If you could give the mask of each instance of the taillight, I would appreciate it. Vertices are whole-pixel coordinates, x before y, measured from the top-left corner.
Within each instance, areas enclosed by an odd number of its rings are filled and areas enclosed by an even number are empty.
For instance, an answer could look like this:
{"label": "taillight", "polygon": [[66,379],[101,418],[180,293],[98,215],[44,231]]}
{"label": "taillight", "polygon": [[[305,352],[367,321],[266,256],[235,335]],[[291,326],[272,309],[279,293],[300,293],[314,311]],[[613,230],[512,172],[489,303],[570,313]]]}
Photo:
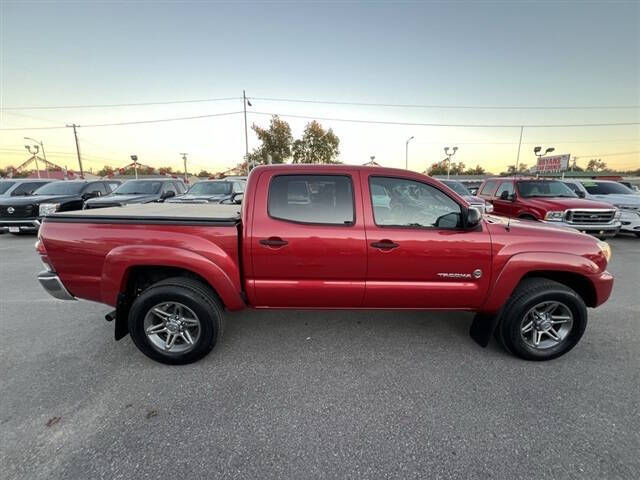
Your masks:
{"label": "taillight", "polygon": [[38,254],[42,255],[46,255],[47,253],[43,243],[41,239],[38,239],[34,245],[36,250]]}
{"label": "taillight", "polygon": [[52,266],[50,261],[47,255],[47,252],[41,239],[38,239],[34,245],[36,250],[39,255],[42,262],[46,270],[50,272],[54,272],[53,266]]}

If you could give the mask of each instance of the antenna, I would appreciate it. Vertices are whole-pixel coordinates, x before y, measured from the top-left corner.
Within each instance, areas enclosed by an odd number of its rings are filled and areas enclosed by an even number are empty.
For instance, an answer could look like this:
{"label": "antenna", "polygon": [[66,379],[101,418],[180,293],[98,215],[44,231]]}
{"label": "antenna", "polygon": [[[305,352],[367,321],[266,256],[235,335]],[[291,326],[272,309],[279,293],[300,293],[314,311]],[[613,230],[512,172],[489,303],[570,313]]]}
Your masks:
{"label": "antenna", "polygon": [[[521,148],[523,132],[524,127],[522,125],[520,128],[520,135],[519,139],[517,155],[513,177],[513,195],[515,195],[516,185],[516,179],[518,171],[519,165],[519,160]],[[508,217],[508,222],[506,228],[507,231],[510,231],[510,221],[511,217]]]}

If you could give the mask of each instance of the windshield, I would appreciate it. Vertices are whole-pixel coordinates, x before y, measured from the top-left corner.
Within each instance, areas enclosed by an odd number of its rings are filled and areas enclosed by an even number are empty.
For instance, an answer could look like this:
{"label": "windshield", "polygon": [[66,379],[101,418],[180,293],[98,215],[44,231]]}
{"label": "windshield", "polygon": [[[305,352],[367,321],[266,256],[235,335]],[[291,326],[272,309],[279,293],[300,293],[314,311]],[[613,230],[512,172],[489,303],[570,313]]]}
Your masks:
{"label": "windshield", "polygon": [[0,182],[0,194],[4,194],[12,185],[16,183],[17,182],[9,181],[4,181]]}
{"label": "windshield", "polygon": [[634,192],[625,186],[616,182],[581,182],[589,194],[596,195],[621,194],[634,194]]}
{"label": "windshield", "polygon": [[70,195],[79,194],[84,187],[86,186],[86,182],[69,182],[64,181],[60,182],[55,182],[47,184],[40,188],[35,191],[32,195]]}
{"label": "windshield", "polygon": [[470,196],[471,194],[467,189],[461,182],[455,181],[446,180],[442,182],[444,183],[458,194],[462,196]]}
{"label": "windshield", "polygon": [[570,188],[560,181],[548,181],[532,180],[530,181],[518,181],[517,184],[518,191],[521,196],[525,198],[536,197],[562,197],[577,198],[577,196]]}
{"label": "windshield", "polygon": [[200,182],[193,185],[187,193],[193,195],[210,195],[227,194],[231,193],[231,189],[232,185],[230,182]]}
{"label": "windshield", "polygon": [[162,182],[158,181],[127,181],[113,192],[113,194],[118,195],[148,194],[158,194],[162,187]]}

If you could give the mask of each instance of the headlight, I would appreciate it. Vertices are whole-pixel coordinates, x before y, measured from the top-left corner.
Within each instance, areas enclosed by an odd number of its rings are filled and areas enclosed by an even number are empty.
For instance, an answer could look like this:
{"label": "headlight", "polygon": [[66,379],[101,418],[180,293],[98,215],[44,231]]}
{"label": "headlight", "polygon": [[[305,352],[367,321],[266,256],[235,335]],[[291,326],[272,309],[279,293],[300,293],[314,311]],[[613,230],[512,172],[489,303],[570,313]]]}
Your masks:
{"label": "headlight", "polygon": [[614,216],[615,220],[620,220],[620,219],[622,215],[622,211],[620,209],[616,209],[615,215]]}
{"label": "headlight", "polygon": [[487,213],[492,213],[494,209],[494,207],[492,203],[486,202],[484,206],[484,211]]}
{"label": "headlight", "polygon": [[548,211],[545,216],[545,220],[550,221],[562,221],[564,218],[564,211]]}
{"label": "headlight", "polygon": [[49,214],[54,213],[56,212],[60,205],[61,204],[44,203],[39,206],[39,215],[41,216],[45,216]]}
{"label": "headlight", "polygon": [[610,246],[607,242],[603,241],[597,241],[598,246],[604,255],[607,260],[607,262],[609,262],[612,254]]}

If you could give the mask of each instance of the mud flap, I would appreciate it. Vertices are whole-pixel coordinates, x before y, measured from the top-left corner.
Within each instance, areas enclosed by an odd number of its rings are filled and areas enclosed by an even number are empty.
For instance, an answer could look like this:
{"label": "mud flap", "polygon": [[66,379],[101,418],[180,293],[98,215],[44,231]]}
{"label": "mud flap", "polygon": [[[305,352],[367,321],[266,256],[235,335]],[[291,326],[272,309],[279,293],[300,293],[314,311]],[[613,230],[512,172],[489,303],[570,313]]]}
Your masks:
{"label": "mud flap", "polygon": [[490,315],[477,312],[471,325],[469,333],[472,339],[477,342],[480,346],[485,347],[488,345],[492,335],[499,322],[500,314]]}
{"label": "mud flap", "polygon": [[116,342],[124,337],[129,333],[128,326],[128,315],[130,307],[130,302],[128,296],[121,292],[118,296],[117,301],[115,315],[115,328],[114,335]]}

